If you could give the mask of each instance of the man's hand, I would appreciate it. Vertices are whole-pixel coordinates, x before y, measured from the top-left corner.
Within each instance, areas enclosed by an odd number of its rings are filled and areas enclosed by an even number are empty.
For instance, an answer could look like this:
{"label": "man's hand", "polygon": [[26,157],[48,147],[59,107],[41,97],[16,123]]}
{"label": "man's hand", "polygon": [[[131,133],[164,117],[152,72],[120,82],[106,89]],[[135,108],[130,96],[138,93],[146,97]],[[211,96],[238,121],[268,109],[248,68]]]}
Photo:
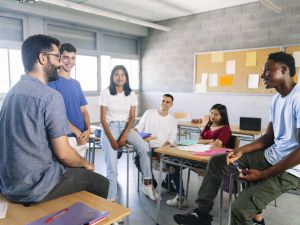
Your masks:
{"label": "man's hand", "polygon": [[232,151],[228,153],[226,159],[227,164],[229,165],[230,164],[234,164],[232,163],[236,161],[243,155],[241,154],[243,153],[239,152]]}
{"label": "man's hand", "polygon": [[91,131],[89,130],[87,130],[81,133],[81,134],[77,140],[78,144],[83,145],[87,143],[88,143],[90,134],[91,134]]}
{"label": "man's hand", "polygon": [[87,161],[86,160],[86,164],[84,166],[85,169],[92,171],[96,170],[95,169],[94,165],[90,163]]}
{"label": "man's hand", "polygon": [[255,181],[262,180],[267,178],[266,173],[264,171],[260,171],[255,169],[242,169],[240,173],[239,178],[242,180],[249,181],[253,181],[251,182]]}

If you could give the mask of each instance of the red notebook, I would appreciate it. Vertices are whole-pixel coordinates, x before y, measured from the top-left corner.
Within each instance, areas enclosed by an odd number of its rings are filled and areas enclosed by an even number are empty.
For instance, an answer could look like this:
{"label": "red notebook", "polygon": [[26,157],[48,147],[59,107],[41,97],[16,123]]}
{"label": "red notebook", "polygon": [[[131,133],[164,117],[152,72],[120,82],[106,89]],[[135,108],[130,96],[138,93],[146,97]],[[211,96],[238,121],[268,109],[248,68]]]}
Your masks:
{"label": "red notebook", "polygon": [[224,154],[230,151],[232,149],[223,148],[219,148],[217,149],[211,149],[204,152],[193,152],[193,155],[211,156],[220,154]]}
{"label": "red notebook", "polygon": [[79,202],[74,204],[67,208],[66,208],[45,216],[37,220],[27,224],[25,225],[94,225],[108,217],[109,212],[101,212],[94,209],[81,202]]}

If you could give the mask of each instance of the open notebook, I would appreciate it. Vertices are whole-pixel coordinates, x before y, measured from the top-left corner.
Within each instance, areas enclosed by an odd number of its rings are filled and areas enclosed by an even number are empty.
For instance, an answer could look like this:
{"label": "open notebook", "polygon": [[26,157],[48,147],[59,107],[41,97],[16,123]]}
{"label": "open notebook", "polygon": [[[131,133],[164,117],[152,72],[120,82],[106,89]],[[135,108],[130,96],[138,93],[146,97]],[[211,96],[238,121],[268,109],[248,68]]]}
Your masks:
{"label": "open notebook", "polygon": [[107,212],[100,212],[92,208],[81,202],[79,202],[74,204],[67,208],[66,208],[45,216],[37,220],[27,224],[25,225],[92,225],[97,223],[103,220],[107,217],[109,213]]}

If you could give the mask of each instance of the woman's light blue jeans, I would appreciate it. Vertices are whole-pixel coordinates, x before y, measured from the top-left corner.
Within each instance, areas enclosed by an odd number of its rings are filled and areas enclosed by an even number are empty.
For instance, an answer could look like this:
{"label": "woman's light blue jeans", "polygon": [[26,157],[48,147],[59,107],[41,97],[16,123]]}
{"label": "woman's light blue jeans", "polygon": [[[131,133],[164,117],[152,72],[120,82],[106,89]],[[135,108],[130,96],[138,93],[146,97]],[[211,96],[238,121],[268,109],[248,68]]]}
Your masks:
{"label": "woman's light blue jeans", "polygon": [[[118,174],[117,167],[117,157],[118,151],[113,149],[104,131],[102,137],[102,142],[103,148],[105,155],[106,169],[107,177],[110,183],[108,195],[107,200],[117,201],[117,178]],[[139,157],[141,165],[141,169],[144,179],[151,179],[152,177],[151,169],[150,164],[150,152],[148,143],[143,140],[139,134],[135,130],[131,130],[128,135],[127,140],[128,143],[133,146]],[[110,131],[115,139],[117,141],[124,130],[128,122],[118,121],[113,121],[108,124]]]}

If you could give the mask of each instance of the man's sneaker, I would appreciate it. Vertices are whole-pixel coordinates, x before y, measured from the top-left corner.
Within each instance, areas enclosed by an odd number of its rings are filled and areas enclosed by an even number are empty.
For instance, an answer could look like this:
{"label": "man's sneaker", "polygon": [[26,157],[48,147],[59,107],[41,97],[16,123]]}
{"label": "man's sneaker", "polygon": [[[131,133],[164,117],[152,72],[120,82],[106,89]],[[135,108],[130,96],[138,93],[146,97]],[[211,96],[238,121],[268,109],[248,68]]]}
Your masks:
{"label": "man's sneaker", "polygon": [[[175,198],[171,199],[166,201],[166,204],[170,206],[177,207],[179,206],[179,196],[177,195],[176,194]],[[187,207],[187,200],[183,195],[181,198],[181,207]]]}
{"label": "man's sneaker", "polygon": [[211,225],[212,217],[210,214],[204,213],[200,211],[197,208],[190,211],[189,211],[185,214],[176,214],[174,215],[174,219],[177,224],[192,225]]}
{"label": "man's sneaker", "polygon": [[265,225],[264,219],[262,219],[262,220],[258,222],[254,219],[253,220],[253,225]]}
{"label": "man's sneaker", "polygon": [[[171,181],[170,182],[170,190],[168,191],[175,193],[176,193],[176,189]],[[168,189],[168,185],[167,181],[163,180],[161,184],[162,187],[166,189]]]}
{"label": "man's sneaker", "polygon": [[154,200],[154,201],[158,199],[158,194],[155,190],[152,185],[147,185],[143,184],[142,188],[142,192],[152,200]]}

